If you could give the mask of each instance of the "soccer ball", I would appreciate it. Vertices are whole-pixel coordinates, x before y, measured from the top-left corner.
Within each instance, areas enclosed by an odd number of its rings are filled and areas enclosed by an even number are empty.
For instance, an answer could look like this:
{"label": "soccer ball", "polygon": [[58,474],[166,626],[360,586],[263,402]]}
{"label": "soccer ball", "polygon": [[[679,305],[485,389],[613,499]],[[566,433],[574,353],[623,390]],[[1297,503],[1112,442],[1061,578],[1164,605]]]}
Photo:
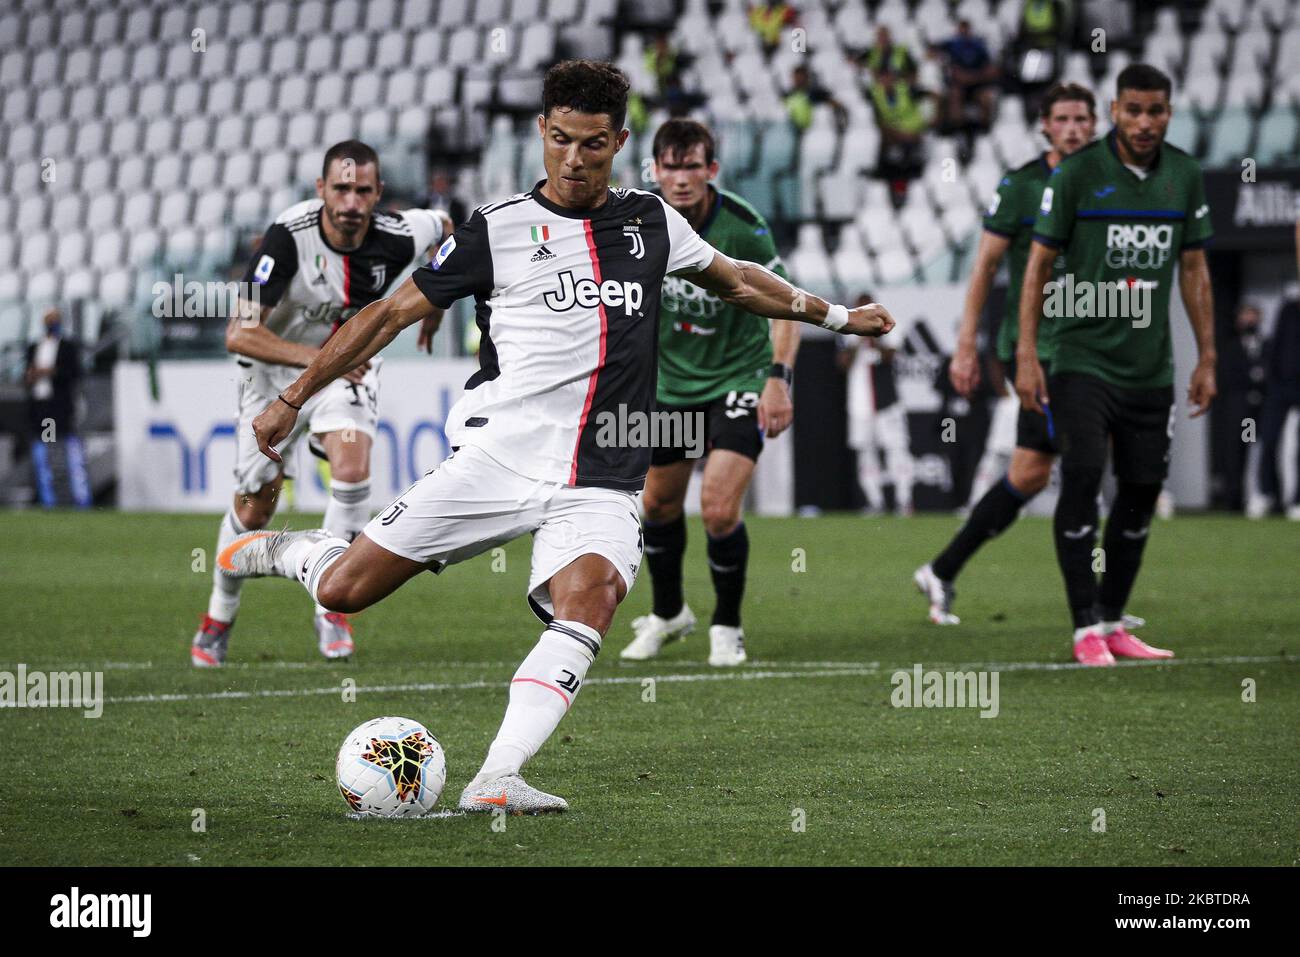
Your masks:
{"label": "soccer ball", "polygon": [[354,729],[345,740],[337,756],[336,771],[338,787],[350,810],[363,816],[392,818],[420,816],[431,810],[436,803],[445,784],[446,764],[444,751],[434,736],[421,724],[411,719],[399,717],[381,717],[369,721]]}

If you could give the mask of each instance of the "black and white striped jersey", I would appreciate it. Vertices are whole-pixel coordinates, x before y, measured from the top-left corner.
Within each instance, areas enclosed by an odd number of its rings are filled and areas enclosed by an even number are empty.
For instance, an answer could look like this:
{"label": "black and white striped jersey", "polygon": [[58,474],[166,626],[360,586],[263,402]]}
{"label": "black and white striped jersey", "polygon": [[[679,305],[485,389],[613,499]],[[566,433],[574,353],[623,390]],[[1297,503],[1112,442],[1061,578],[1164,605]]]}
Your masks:
{"label": "black and white striped jersey", "polygon": [[[330,246],[321,228],[324,201],[316,197],[287,208],[268,228],[243,280],[257,286],[265,327],[285,340],[315,346],[321,345],[337,327],[369,303],[381,298],[415,261],[423,262],[425,252],[443,237],[442,216],[434,210],[414,209],[398,213],[374,211],[365,237],[357,248],[344,252]],[[240,358],[241,365],[252,364],[254,385],[261,393],[274,395],[296,380],[302,369]]]}
{"label": "black and white striped jersey", "polygon": [[541,194],[542,182],[531,191],[479,208],[442,245],[433,260],[413,273],[415,283],[434,305],[445,308],[461,297],[474,295],[480,336],[479,371],[466,382],[467,391],[451,410],[445,428],[451,446],[476,445],[519,474],[544,481],[636,491],[643,486],[651,449],[599,441],[601,414],[651,413],[655,393],[660,290],[666,273],[702,271],[716,254],[679,213],[654,194],[636,189],[610,189],[607,201],[594,211],[558,207]]}

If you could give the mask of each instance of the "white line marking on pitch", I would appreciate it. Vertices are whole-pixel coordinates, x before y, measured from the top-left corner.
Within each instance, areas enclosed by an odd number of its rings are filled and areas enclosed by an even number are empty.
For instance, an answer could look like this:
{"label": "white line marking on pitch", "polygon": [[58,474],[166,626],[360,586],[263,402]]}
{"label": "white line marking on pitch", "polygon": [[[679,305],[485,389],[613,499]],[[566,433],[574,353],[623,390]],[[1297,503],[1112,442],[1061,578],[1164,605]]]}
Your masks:
{"label": "white line marking on pitch", "polygon": [[[673,683],[743,680],[797,679],[875,675],[887,670],[877,662],[860,663],[840,662],[840,667],[804,671],[747,670],[708,673],[612,676],[588,678],[587,685],[612,685],[639,684],[648,677],[660,682]],[[149,694],[106,698],[104,703],[163,703],[205,700],[244,700],[262,698],[288,698],[341,694],[341,684],[324,688],[302,689],[271,689],[198,693]],[[355,687],[356,692],[370,694],[474,690],[486,688],[501,689],[507,683],[500,679],[447,683],[411,683]],[[1300,656],[1242,656],[1128,661],[1121,663],[1118,667],[1288,663],[1300,662]],[[970,662],[958,664],[933,663],[926,666],[929,670],[1050,671],[1083,670],[1086,666],[1072,662],[1023,662],[989,663]],[[889,670],[908,670],[912,665],[898,665]]]}

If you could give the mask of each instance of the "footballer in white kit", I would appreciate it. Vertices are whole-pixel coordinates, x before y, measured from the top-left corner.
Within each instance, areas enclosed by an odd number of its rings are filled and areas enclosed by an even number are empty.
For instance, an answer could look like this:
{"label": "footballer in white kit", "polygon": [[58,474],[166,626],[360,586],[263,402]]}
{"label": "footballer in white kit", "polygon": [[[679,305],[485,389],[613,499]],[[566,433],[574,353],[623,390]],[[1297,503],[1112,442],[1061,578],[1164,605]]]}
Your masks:
{"label": "footballer in white kit", "polygon": [[[295,204],[278,216],[266,232],[243,279],[257,301],[243,302],[227,333],[227,347],[235,355],[239,373],[235,501],[221,522],[218,551],[241,533],[265,527],[272,517],[284,477],[294,478],[291,461],[273,462],[260,452],[252,427],[253,418],[313,360],[323,343],[364,306],[381,298],[387,289],[451,229],[442,211],[416,209],[394,214],[374,209],[383,192],[377,155],[359,141],[345,141],[327,151],[317,197]],[[375,358],[333,381],[304,404],[294,433],[280,445],[286,453],[303,435],[309,435],[313,452],[330,461],[332,479],[324,527],[350,542],[369,518],[369,456],[378,418],[380,358]],[[240,582],[217,573],[214,578],[208,610],[191,644],[191,662],[201,668],[223,664],[240,599]],[[319,648],[326,658],[347,657],[354,649],[352,627],[345,616],[318,605],[313,619]],[[430,339],[442,315],[439,310],[422,329],[422,340]]]}
{"label": "footballer in white kit", "polygon": [[850,311],[802,292],[762,267],[717,254],[661,197],[640,190],[608,188],[613,158],[626,141],[627,78],[609,63],[579,60],[559,63],[546,74],[539,128],[547,179],[529,192],[477,209],[415,274],[387,299],[363,309],[253,422],[260,448],[275,461],[280,444],[297,429],[298,407],[341,374],[377,352],[404,328],[463,297],[474,297],[481,338],[480,368],[447,418],[446,431],[454,452],[376,516],[352,544],[323,530],[245,534],[221,551],[217,566],[232,579],[275,575],[299,581],[323,606],[340,612],[361,611],[426,569],[436,571],[529,532],[535,537],[527,600],[546,628],[511,680],[506,715],[478,774],[463,791],[459,805],[463,810],[532,813],[565,810],[568,802],[525,784],[519,771],[549,737],[577,696],[618,606],[634,583],[643,550],[634,494],[643,487],[652,449],[598,427],[603,412],[648,416],[654,407],[660,290],[666,273],[680,272],[754,314],[813,322],[858,335],[883,335],[894,323],[878,303]]}

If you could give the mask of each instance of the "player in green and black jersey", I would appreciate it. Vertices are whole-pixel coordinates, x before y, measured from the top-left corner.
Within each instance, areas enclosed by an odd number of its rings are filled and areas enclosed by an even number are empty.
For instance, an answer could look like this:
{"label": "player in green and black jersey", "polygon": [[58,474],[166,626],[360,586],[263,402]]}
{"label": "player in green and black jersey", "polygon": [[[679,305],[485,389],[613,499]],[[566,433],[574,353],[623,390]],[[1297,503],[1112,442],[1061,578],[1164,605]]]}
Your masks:
{"label": "player in green and black jersey", "polygon": [[[1056,547],[1075,629],[1074,657],[1087,665],[1113,665],[1115,656],[1149,658],[1173,656],[1135,639],[1122,625],[1122,613],[1138,571],[1157,497],[1167,474],[1173,423],[1173,367],[1169,307],[1177,262],[1179,288],[1197,340],[1199,361],[1191,377],[1188,396],[1194,418],[1206,412],[1216,392],[1211,286],[1203,247],[1213,234],[1201,171],[1193,157],[1163,141],[1171,115],[1169,78],[1153,67],[1137,63],[1120,72],[1110,114],[1115,127],[1106,138],[1069,156],[1054,172],[1042,196],[1021,295],[1016,388],[1024,409],[1046,410],[1062,454],[1062,487],[1055,518]],[[1118,487],[1103,541],[1104,570],[1099,585],[1094,572],[1098,493],[1107,456],[1112,452]],[[1043,311],[1055,316],[1054,353],[1047,378],[1036,351]],[[1062,250],[1067,263],[1064,283],[1048,287],[1053,261]]]}
{"label": "player in green and black jersey", "polygon": [[[750,547],[740,508],[765,436],[775,437],[789,426],[793,413],[789,390],[799,338],[798,324],[753,316],[678,276],[664,282],[659,320],[658,412],[703,425],[703,442],[694,449],[655,447],[643,497],[645,552],[652,579],[654,611],[633,621],[636,637],[620,654],[626,660],[652,659],[664,643],[693,631],[696,618],[684,601],[681,570],[686,541],[683,506],[696,455],[707,453],[700,506],[707,536],[707,553],[716,599],[710,630],[710,664],[721,666],[741,664],[746,658],[740,611]],[[710,131],[698,122],[676,118],[660,126],[653,147],[656,174],[663,196],[716,250],[762,264],[779,275],[786,276],[767,223],[743,198],[710,185],[719,168]]]}
{"label": "player in green and black jersey", "polygon": [[[997,356],[1013,381],[1020,289],[1038,207],[1048,178],[1064,157],[1073,154],[1092,140],[1096,119],[1094,94],[1078,84],[1057,84],[1044,97],[1040,111],[1041,130],[1051,149],[1004,176],[983,219],[983,230],[965,303],[956,351],[948,373],[956,391],[968,399],[978,386],[980,376],[976,342],[979,321],[1001,259],[1007,258],[1009,282],[1005,311],[997,336]],[[967,521],[941,553],[914,573],[914,582],[929,602],[929,620],[941,626],[960,623],[952,611],[953,583],[965,563],[988,540],[1002,533],[1018,516],[1022,507],[1048,484],[1057,449],[1044,414],[1022,409],[1018,417],[1016,447],[1006,476],[991,486],[972,510]],[[1040,361],[1049,362],[1052,350],[1050,327],[1045,326],[1037,344]]]}

